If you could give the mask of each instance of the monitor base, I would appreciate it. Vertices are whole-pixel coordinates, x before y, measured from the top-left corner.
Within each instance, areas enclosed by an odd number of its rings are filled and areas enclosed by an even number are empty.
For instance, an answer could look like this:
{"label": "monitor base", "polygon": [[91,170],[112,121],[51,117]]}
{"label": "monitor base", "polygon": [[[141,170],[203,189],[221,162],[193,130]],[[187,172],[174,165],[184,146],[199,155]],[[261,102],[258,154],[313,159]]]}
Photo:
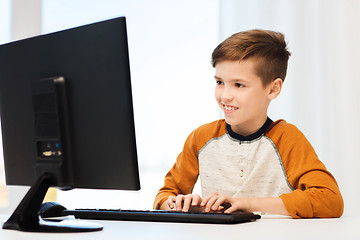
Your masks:
{"label": "monitor base", "polygon": [[88,222],[84,222],[80,220],[64,220],[60,221],[50,220],[44,220],[39,217],[39,210],[46,193],[49,187],[50,187],[51,179],[45,172],[32,186],[15,210],[11,216],[3,225],[3,229],[9,229],[30,232],[80,232],[99,231],[103,229],[102,226],[97,224]]}

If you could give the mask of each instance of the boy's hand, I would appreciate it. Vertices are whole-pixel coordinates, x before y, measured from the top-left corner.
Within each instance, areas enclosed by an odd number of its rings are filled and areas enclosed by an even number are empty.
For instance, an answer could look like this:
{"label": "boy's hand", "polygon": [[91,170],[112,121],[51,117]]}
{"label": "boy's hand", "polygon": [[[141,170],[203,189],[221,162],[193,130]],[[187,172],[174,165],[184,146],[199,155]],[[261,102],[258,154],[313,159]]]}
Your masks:
{"label": "boy's hand", "polygon": [[202,199],[201,198],[198,194],[190,194],[186,195],[179,195],[175,197],[176,196],[169,196],[165,203],[169,209],[175,210],[178,211],[182,211],[186,212],[193,206],[199,206]]}
{"label": "boy's hand", "polygon": [[204,198],[200,205],[200,206],[205,208],[205,212],[214,211],[223,211],[226,213],[230,213],[236,211],[251,211],[251,209],[250,198],[233,198],[222,195],[217,194],[216,192]]}
{"label": "boy's hand", "polygon": [[191,194],[185,195],[171,196],[161,205],[160,209],[167,210],[186,211],[202,211],[209,212],[218,211],[222,212],[229,213],[236,211],[241,211],[252,212],[256,211],[269,213],[273,214],[290,215],[280,197],[262,197],[234,198],[220,195],[216,192],[208,196],[203,199],[197,194],[193,195]]}
{"label": "boy's hand", "polygon": [[223,211],[226,213],[230,213],[236,211],[254,212],[255,211],[264,212],[273,214],[290,215],[280,197],[255,197],[235,198],[224,196],[222,196],[215,192],[215,193],[204,198],[200,205],[201,207],[205,207],[205,212],[214,211]]}

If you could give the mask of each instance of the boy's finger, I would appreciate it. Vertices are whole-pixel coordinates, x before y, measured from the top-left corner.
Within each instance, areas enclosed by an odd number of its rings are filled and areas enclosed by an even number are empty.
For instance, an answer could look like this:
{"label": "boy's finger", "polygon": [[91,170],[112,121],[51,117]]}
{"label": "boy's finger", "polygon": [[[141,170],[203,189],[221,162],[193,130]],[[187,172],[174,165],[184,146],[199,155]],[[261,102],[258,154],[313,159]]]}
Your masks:
{"label": "boy's finger", "polygon": [[208,201],[206,204],[205,208],[205,212],[209,212],[212,208],[212,207],[217,200],[218,200],[219,196],[217,195],[213,195]]}
{"label": "boy's finger", "polygon": [[211,196],[210,195],[202,199],[202,201],[200,205],[200,206],[204,207],[207,203]]}
{"label": "boy's finger", "polygon": [[205,204],[206,206],[209,200],[210,199],[214,196],[217,196],[219,194],[216,192],[212,194],[207,196],[202,200],[201,205],[201,206],[205,207]]}
{"label": "boy's finger", "polygon": [[201,202],[201,198],[198,194],[194,194],[196,195],[193,195],[192,206],[195,206],[199,205],[200,200]]}
{"label": "boy's finger", "polygon": [[189,209],[189,207],[191,203],[193,198],[192,195],[186,195],[184,198],[183,206],[182,207],[182,211],[187,212]]}
{"label": "boy's finger", "polygon": [[176,198],[175,202],[176,208],[177,211],[181,211],[182,207],[182,203],[183,199],[184,196],[182,195],[178,195]]}
{"label": "boy's finger", "polygon": [[214,203],[211,208],[211,210],[215,211],[220,210],[220,206],[225,202],[226,198],[225,196],[220,196]]}
{"label": "boy's finger", "polygon": [[232,206],[228,208],[223,212],[225,213],[229,213],[233,212],[237,210],[235,207]]}
{"label": "boy's finger", "polygon": [[176,206],[174,205],[175,197],[173,196],[169,196],[167,202],[167,203],[169,207],[170,208],[172,209]]}

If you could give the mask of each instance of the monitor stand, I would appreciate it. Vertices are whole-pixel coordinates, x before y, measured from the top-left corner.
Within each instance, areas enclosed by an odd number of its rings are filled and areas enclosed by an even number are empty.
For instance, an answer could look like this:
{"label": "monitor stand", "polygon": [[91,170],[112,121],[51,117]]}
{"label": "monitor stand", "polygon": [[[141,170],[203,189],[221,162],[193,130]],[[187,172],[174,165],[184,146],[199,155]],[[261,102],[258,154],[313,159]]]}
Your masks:
{"label": "monitor stand", "polygon": [[103,227],[97,224],[80,220],[45,220],[40,218],[38,213],[44,198],[49,187],[50,187],[51,179],[49,175],[45,173],[40,177],[37,180],[32,186],[15,210],[11,216],[3,225],[3,229],[8,229],[31,232],[80,232],[99,231],[103,229]]}

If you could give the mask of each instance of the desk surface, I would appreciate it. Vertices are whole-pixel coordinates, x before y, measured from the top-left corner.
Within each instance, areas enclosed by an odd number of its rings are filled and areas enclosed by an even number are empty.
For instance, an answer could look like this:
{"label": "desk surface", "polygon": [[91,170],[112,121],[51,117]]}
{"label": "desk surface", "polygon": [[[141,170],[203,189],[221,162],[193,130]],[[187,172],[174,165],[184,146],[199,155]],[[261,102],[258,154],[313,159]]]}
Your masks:
{"label": "desk surface", "polygon": [[[23,239],[30,240],[58,240],[56,239],[79,240],[84,239],[88,240],[127,239],[155,239],[174,240],[207,239],[272,239],[283,240],[296,239],[302,240],[307,239],[334,239],[339,240],[360,239],[360,217],[344,217],[337,219],[293,219],[285,217],[273,215],[265,215],[259,221],[233,225],[192,224],[176,223],[131,222],[123,221],[93,221],[103,225],[104,229],[98,232],[82,233],[32,233],[0,229],[0,240],[19,240]],[[4,215],[0,215],[0,222],[2,227],[3,222],[7,220],[8,216]]]}

